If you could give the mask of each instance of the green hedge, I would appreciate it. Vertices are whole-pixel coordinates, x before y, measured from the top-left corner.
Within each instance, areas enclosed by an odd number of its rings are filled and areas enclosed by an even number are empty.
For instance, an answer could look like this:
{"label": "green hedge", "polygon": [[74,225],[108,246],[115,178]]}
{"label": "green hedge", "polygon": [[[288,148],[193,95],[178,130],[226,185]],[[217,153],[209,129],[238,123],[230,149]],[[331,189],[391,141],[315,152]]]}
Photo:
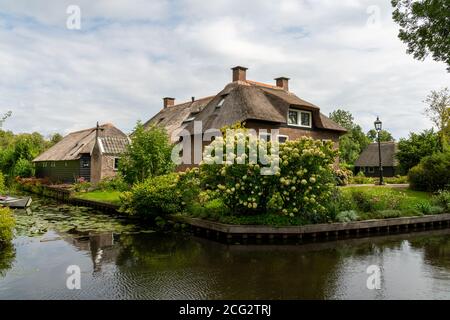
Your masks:
{"label": "green hedge", "polygon": [[411,188],[415,190],[420,190],[434,192],[440,190],[445,190],[450,188],[450,152],[446,152],[444,153],[436,153],[430,156],[423,158],[418,165],[412,168],[411,169],[408,174],[408,178]]}

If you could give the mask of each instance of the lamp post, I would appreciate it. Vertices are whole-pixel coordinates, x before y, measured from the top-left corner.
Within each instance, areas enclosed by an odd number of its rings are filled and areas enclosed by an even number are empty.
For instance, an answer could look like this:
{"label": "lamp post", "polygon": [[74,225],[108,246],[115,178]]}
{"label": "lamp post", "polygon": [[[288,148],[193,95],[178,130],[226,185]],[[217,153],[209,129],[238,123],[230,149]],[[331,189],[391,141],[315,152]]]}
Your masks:
{"label": "lamp post", "polygon": [[384,185],[383,176],[383,171],[381,154],[381,150],[380,135],[382,128],[382,123],[379,119],[379,117],[378,116],[375,122],[374,121],[375,128],[377,132],[378,147],[379,153],[379,185]]}

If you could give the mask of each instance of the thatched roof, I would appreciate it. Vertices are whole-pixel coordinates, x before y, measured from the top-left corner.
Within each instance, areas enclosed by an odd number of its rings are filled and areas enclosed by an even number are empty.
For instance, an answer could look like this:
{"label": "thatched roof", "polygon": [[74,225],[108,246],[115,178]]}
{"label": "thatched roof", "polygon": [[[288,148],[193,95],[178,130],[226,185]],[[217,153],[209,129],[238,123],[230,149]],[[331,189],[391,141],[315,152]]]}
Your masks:
{"label": "thatched roof", "polygon": [[[96,132],[96,127],[71,133],[66,136],[58,143],[43,153],[33,160],[34,162],[45,161],[65,161],[76,160],[80,158],[82,154],[91,154],[95,144]],[[100,126],[99,135],[100,138],[109,137],[124,139],[128,140],[127,136],[121,131],[111,124],[105,124]]]}
{"label": "thatched roof", "polygon": [[[250,120],[256,120],[282,124],[286,124],[289,107],[296,107],[300,109],[308,110],[313,113],[313,123],[315,128],[323,130],[330,130],[341,134],[346,132],[346,130],[322,114],[319,107],[298,97],[294,94],[279,87],[253,81],[247,80],[230,82],[218,95],[191,102],[168,107],[162,110],[144,125],[148,126],[152,124],[164,125],[173,141],[179,140],[175,136],[185,129],[192,134],[194,132],[193,121],[185,122],[189,117],[202,122],[202,128],[203,132],[209,129],[220,129],[225,126]],[[223,98],[223,104],[220,108],[216,108]]]}
{"label": "thatched roof", "polygon": [[[371,143],[361,154],[355,162],[355,167],[375,167],[379,166],[379,156],[378,143]],[[381,142],[381,151],[382,165],[388,167],[395,167],[399,164],[395,156],[397,149],[397,144],[394,142]]]}
{"label": "thatched roof", "polygon": [[179,104],[165,108],[158,113],[152,118],[145,123],[144,126],[146,128],[153,124],[161,125],[166,129],[169,136],[174,143],[179,139],[177,137],[181,131],[187,124],[182,122],[189,118],[189,116],[198,114],[215,96],[212,96],[188,102]]}

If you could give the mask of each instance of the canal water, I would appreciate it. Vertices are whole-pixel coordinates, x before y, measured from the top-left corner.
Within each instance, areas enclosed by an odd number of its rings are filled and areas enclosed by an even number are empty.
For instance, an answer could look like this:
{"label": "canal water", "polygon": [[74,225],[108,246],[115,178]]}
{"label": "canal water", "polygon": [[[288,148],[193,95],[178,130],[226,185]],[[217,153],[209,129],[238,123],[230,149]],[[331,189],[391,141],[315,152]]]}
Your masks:
{"label": "canal water", "polygon": [[[143,229],[127,221],[110,217],[89,209],[57,204],[49,200],[37,200],[30,212],[17,211],[17,235],[12,245],[0,251],[0,299],[450,299],[450,228],[426,232],[296,245],[227,245],[182,234],[166,234]],[[77,266],[81,272],[79,290],[69,290],[66,284],[70,274],[65,273],[69,266]],[[373,277],[379,275],[379,289],[373,288],[376,282]]]}

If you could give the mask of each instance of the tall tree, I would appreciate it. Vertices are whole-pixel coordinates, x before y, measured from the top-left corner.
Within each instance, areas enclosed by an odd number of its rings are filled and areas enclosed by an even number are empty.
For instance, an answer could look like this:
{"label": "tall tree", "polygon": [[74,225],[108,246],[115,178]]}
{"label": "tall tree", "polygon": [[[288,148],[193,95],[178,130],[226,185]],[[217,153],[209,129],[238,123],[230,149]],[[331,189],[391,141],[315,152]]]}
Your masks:
{"label": "tall tree", "polygon": [[363,132],[361,127],[354,122],[353,115],[348,111],[342,109],[338,109],[330,113],[329,117],[334,121],[349,131],[345,135],[341,136],[339,141],[340,161],[349,164],[353,164],[359,156],[362,151],[366,148],[369,143],[369,140]]}
{"label": "tall tree", "polygon": [[434,153],[442,151],[442,145],[438,134],[432,129],[430,130],[426,130],[419,134],[415,133],[411,133],[407,139],[403,138],[399,140],[398,145],[398,151],[396,155],[399,162],[399,167],[403,174],[406,174],[410,169],[418,164],[422,158],[432,155]]}
{"label": "tall tree", "polygon": [[441,139],[444,149],[448,149],[450,142],[450,92],[447,87],[437,91],[433,91],[429,94],[424,102],[428,105],[425,110],[425,113],[438,129],[438,133]]}
{"label": "tall tree", "polygon": [[[381,130],[380,133],[380,141],[383,142],[395,141],[391,133],[386,130]],[[372,129],[367,132],[367,138],[371,141],[369,142],[374,142],[378,141],[378,134],[376,130],[374,129]]]}
{"label": "tall tree", "polygon": [[446,0],[392,0],[391,3],[394,9],[392,16],[394,21],[399,24],[400,28],[398,37],[408,45],[407,54],[413,54],[414,58],[419,60],[423,60],[431,53],[434,60],[443,62],[447,64],[447,69],[450,73],[450,1]]}
{"label": "tall tree", "polygon": [[119,170],[128,183],[141,182],[148,178],[169,173],[174,169],[174,164],[171,159],[172,149],[172,144],[170,144],[168,135],[165,129],[159,126],[155,126],[145,129],[141,122],[138,122],[131,138],[131,142],[125,153],[121,158],[119,165]]}

